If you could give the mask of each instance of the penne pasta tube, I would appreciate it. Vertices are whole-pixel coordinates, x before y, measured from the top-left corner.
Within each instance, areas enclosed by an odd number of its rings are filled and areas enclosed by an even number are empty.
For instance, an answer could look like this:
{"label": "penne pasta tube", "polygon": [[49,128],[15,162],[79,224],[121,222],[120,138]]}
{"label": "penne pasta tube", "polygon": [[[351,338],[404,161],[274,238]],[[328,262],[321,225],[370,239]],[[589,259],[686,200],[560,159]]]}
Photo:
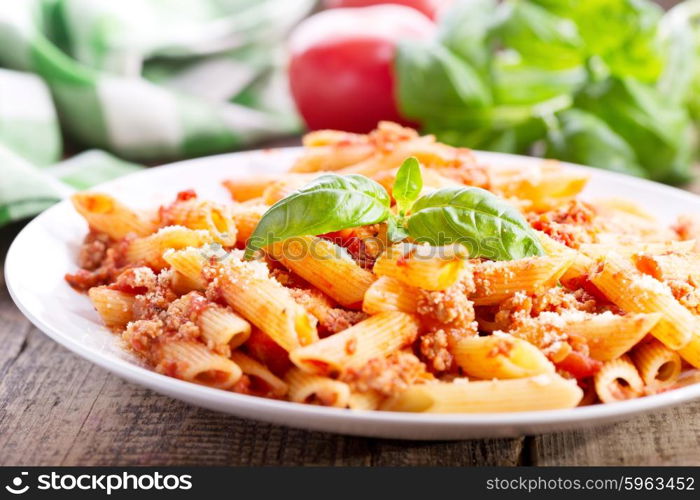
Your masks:
{"label": "penne pasta tube", "polygon": [[135,300],[134,295],[111,289],[105,286],[89,288],[88,295],[90,300],[100,316],[105,326],[111,329],[123,329],[133,318],[133,308]]}
{"label": "penne pasta tube", "polygon": [[538,231],[538,235],[541,243],[547,254],[551,256],[559,256],[566,255],[573,256],[573,260],[571,264],[560,278],[560,281],[565,284],[577,278],[587,276],[589,269],[595,264],[594,260],[586,255],[563,244],[555,240],[546,234]]}
{"label": "penne pasta tube", "polygon": [[359,392],[351,391],[351,393],[348,402],[348,408],[355,410],[374,410],[378,409],[384,398],[378,392],[370,390],[366,392]]}
{"label": "penne pasta tube", "polygon": [[508,167],[494,167],[490,168],[491,189],[505,197],[514,197],[531,201],[530,208],[535,211],[545,211],[557,206],[579,194],[588,182],[590,174],[563,168],[554,161],[545,161],[541,165],[524,169],[520,166]]}
{"label": "penne pasta tube", "polygon": [[600,400],[604,403],[611,403],[639,397],[643,395],[644,384],[635,366],[627,355],[611,361],[606,362],[594,376],[594,381],[596,392]]}
{"label": "penne pasta tube", "polygon": [[204,290],[200,283],[191,279],[178,271],[173,271],[170,275],[170,288],[178,295],[184,295],[192,291]]}
{"label": "penne pasta tube", "polygon": [[583,397],[583,393],[574,380],[568,380],[552,373],[533,377],[504,380],[482,381],[454,381],[450,383],[438,382],[412,385],[406,390],[382,404],[380,409],[392,411],[450,413],[485,413],[531,411],[570,408],[576,407]]}
{"label": "penne pasta tube", "polygon": [[456,362],[468,376],[485,379],[503,379],[522,378],[554,372],[554,366],[539,349],[525,340],[521,339],[500,332],[487,336],[475,336],[462,339],[453,347],[453,354]]}
{"label": "penne pasta tube", "polygon": [[316,342],[318,338],[315,321],[307,312],[304,307],[297,303],[286,288],[269,276],[267,267],[260,261],[244,262],[233,256],[224,261],[219,278],[219,287],[222,295],[231,308],[268,335],[279,345],[288,351]]}
{"label": "penne pasta tube", "polygon": [[638,270],[655,278],[661,281],[677,280],[680,281],[688,281],[694,283],[700,283],[700,257],[696,254],[690,254],[668,253],[661,255],[656,255],[643,253],[633,255],[632,259]]}
{"label": "penne pasta tube", "polygon": [[245,206],[239,205],[233,209],[233,216],[237,231],[237,240],[242,243],[245,244],[253,233],[263,215],[270,208],[263,204],[256,204],[254,205]]}
{"label": "penne pasta tube", "polygon": [[604,260],[596,271],[590,277],[591,282],[610,300],[626,312],[647,313],[660,313],[662,316],[651,331],[654,336],[668,347],[677,350],[686,346],[693,336],[697,336],[698,326],[696,318],[675,299],[671,291],[667,286],[648,275],[644,275],[621,257],[611,254]]}
{"label": "penne pasta tube", "polygon": [[663,315],[659,313],[645,313],[627,314],[623,316],[608,313],[599,315],[588,315],[580,319],[572,319],[565,317],[565,331],[578,335],[586,339],[591,357],[600,361],[608,361],[618,358],[629,351],[643,339],[659,321]]}
{"label": "penne pasta tube", "polygon": [[265,190],[270,184],[279,180],[279,175],[257,175],[236,179],[223,180],[222,184],[227,190],[234,201],[243,202],[257,198],[261,198]]}
{"label": "penne pasta tube", "polygon": [[357,264],[343,248],[327,240],[311,236],[304,236],[289,239],[271,246],[269,250],[272,256],[289,269],[316,287],[343,306],[350,308],[360,308],[366,291],[375,280],[374,275]]}
{"label": "penne pasta tube", "polygon": [[265,204],[272,205],[284,198],[305,185],[320,175],[321,174],[287,174],[279,178],[269,184],[262,193],[262,199]]}
{"label": "penne pasta tube", "polygon": [[377,259],[373,271],[376,275],[392,277],[408,285],[428,290],[443,290],[450,287],[458,281],[467,264],[465,255],[467,250],[458,245],[440,247],[423,244],[402,243],[390,247]]}
{"label": "penne pasta tube", "polygon": [[194,198],[176,202],[161,211],[170,225],[181,226],[191,229],[205,230],[211,233],[214,241],[225,246],[235,246],[237,229],[234,221],[231,207],[209,201]]}
{"label": "penne pasta tube", "polygon": [[229,355],[231,350],[243,344],[250,337],[251,331],[251,327],[250,323],[227,308],[214,304],[210,304],[198,315],[197,324],[200,329],[203,340],[210,349],[223,355]]}
{"label": "penne pasta tube", "polygon": [[485,261],[476,265],[474,271],[474,282],[477,288],[471,298],[475,305],[495,305],[512,296],[517,292],[534,293],[554,285],[570,266],[574,259],[574,254],[564,254],[555,256],[533,257],[510,261]]}
{"label": "penne pasta tube", "polygon": [[130,209],[109,195],[99,193],[82,192],[72,195],[71,200],[75,208],[85,219],[91,228],[105,233],[114,239],[121,239],[132,233],[138,236],[145,236],[155,231],[155,224]]}
{"label": "penne pasta tube", "polygon": [[696,332],[691,338],[691,340],[682,348],[677,351],[683,359],[691,365],[696,368],[700,368],[700,336]]}
{"label": "penne pasta tube", "polygon": [[171,341],[164,344],[160,349],[161,360],[157,368],[160,372],[165,372],[178,378],[199,384],[222,389],[229,389],[240,379],[242,372],[238,365],[229,359],[213,352],[203,345],[192,341]]}
{"label": "penne pasta tube", "polygon": [[253,391],[263,393],[269,397],[280,398],[286,395],[288,391],[288,385],[281,379],[275,375],[263,364],[240,351],[233,351],[230,356],[231,360],[239,366],[243,373],[252,379]]}
{"label": "penne pasta tube", "polygon": [[208,262],[205,251],[200,248],[189,247],[180,250],[170,249],[166,250],[162,256],[164,261],[171,266],[176,271],[176,275],[179,274],[185,278],[179,282],[192,286],[194,290],[203,290],[207,287],[207,282],[202,275],[202,271]]}
{"label": "penne pasta tube", "polygon": [[308,373],[295,367],[289,370],[285,376],[285,380],[288,385],[288,396],[291,401],[299,403],[309,403],[342,408],[347,408],[351,397],[351,392],[348,384],[326,377]]}
{"label": "penne pasta tube", "polygon": [[394,278],[386,276],[382,276],[371,284],[365,293],[362,307],[363,311],[369,314],[376,314],[387,311],[398,311],[412,314],[416,313],[418,300],[418,289],[410,286]]}
{"label": "penne pasta tube", "polygon": [[338,333],[307,346],[293,350],[290,354],[290,359],[300,368],[308,372],[325,375],[339,373],[345,369],[360,367],[373,358],[384,357],[411,343],[417,335],[419,323],[415,316],[400,312],[385,312],[370,317]]}
{"label": "penne pasta tube", "polygon": [[641,344],[634,349],[630,355],[644,383],[648,388],[655,389],[659,389],[673,385],[678,379],[680,375],[682,366],[681,359],[677,352],[671,350],[666,347],[657,340],[652,341]]}
{"label": "penne pasta tube", "polygon": [[194,230],[179,226],[168,226],[149,236],[143,238],[139,238],[129,242],[126,252],[126,258],[127,262],[132,263],[143,264],[158,270],[167,267],[168,263],[164,260],[163,255],[167,250],[174,249],[180,249],[188,247],[199,247],[213,241],[212,235],[207,230]]}

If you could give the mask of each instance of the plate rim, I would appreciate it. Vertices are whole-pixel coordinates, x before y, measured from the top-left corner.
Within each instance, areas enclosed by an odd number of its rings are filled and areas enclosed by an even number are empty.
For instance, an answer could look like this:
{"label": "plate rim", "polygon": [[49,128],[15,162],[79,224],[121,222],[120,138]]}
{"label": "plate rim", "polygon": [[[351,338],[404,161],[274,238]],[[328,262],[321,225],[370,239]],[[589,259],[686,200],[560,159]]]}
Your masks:
{"label": "plate rim", "polygon": [[[64,199],[41,213],[23,227],[11,243],[7,253],[4,268],[6,286],[13,301],[25,317],[41,331],[56,342],[82,358],[126,380],[191,404],[213,408],[205,404],[193,403],[190,398],[210,402],[215,406],[225,405],[224,413],[236,414],[236,410],[257,410],[290,413],[299,417],[322,418],[342,425],[348,421],[367,424],[398,424],[415,428],[471,428],[475,430],[500,426],[533,427],[544,425],[563,425],[575,423],[592,424],[599,422],[624,419],[636,415],[666,408],[700,398],[700,383],[655,395],[614,403],[594,405],[566,409],[495,413],[457,413],[453,414],[400,412],[340,409],[270,399],[224,391],[165,376],[148,368],[106,353],[97,352],[85,346],[33,312],[23,301],[22,293],[16,286],[18,266],[13,266],[25,238],[47,218],[70,202]],[[652,187],[689,200],[700,201],[700,196],[677,188],[623,174],[565,162],[558,162],[567,168],[581,169],[595,176],[612,177],[624,182]],[[269,154],[268,150],[252,150],[205,157],[171,163],[141,171],[98,185],[90,189],[101,189],[113,184],[173,167],[185,168],[217,158],[239,157],[263,152]],[[503,153],[473,151],[479,159],[502,162],[505,158],[525,164],[545,161],[539,158]],[[274,148],[273,151],[289,154],[300,151],[300,147]],[[259,420],[268,420],[262,414]],[[369,431],[365,435],[374,435]]]}

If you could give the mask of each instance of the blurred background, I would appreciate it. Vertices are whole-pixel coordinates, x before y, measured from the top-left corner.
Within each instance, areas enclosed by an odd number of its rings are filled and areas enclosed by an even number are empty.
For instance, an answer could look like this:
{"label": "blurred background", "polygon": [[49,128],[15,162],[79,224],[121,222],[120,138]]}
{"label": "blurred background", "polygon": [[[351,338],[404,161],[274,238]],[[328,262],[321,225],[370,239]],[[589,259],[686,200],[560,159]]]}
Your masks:
{"label": "blurred background", "polygon": [[700,118],[700,1],[600,0],[121,0],[15,0],[0,3],[0,226],[36,214],[66,194],[150,166],[171,161],[273,144],[294,143],[306,129],[336,128],[359,133],[369,132],[381,119],[414,126],[452,145],[561,159],[677,185],[690,183],[697,154],[697,125]]}

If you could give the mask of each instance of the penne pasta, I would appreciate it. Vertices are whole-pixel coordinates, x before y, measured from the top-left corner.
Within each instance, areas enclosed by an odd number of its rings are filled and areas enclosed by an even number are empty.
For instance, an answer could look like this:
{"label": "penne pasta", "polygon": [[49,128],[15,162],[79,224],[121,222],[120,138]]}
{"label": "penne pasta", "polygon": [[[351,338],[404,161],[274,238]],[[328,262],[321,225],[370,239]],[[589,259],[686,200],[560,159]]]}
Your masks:
{"label": "penne pasta", "polygon": [[194,230],[179,226],[169,226],[161,229],[149,236],[136,239],[130,242],[126,250],[126,258],[127,262],[148,266],[158,270],[167,267],[167,263],[162,256],[167,251],[173,249],[180,249],[188,247],[198,247],[213,242],[213,237],[207,230]]}
{"label": "penne pasta", "polygon": [[538,348],[526,341],[507,334],[497,333],[489,336],[477,336],[465,338],[456,343],[453,352],[456,361],[466,375],[473,377],[485,379],[503,379],[522,378],[554,372],[554,366]]}
{"label": "penne pasta", "polygon": [[182,201],[178,201],[161,211],[163,217],[168,221],[169,225],[182,226],[190,229],[205,230],[212,234],[213,241],[225,246],[235,246],[237,229],[233,217],[232,209],[227,206],[209,201],[193,198]]}
{"label": "penne pasta", "polygon": [[133,308],[135,300],[134,295],[111,289],[105,286],[91,288],[88,293],[89,298],[106,326],[112,329],[120,329],[125,327],[133,318]]}
{"label": "penne pasta", "polygon": [[369,314],[377,314],[381,312],[392,311],[398,311],[412,314],[416,312],[418,305],[418,289],[410,286],[397,279],[386,276],[382,276],[371,284],[365,293],[362,307],[363,311]]}
{"label": "penne pasta", "polygon": [[225,357],[214,353],[201,344],[189,341],[171,341],[164,344],[160,350],[161,359],[159,369],[187,381],[221,389],[229,389],[240,379],[242,372],[236,363]]}
{"label": "penne pasta", "polygon": [[286,267],[313,285],[343,306],[360,309],[366,291],[376,279],[372,273],[359,266],[347,253],[344,249],[327,240],[321,238],[305,236],[289,239],[273,245],[269,250],[271,255]]}
{"label": "penne pasta", "polygon": [[373,271],[376,275],[392,277],[408,285],[428,290],[443,290],[450,287],[458,281],[467,264],[465,258],[466,250],[460,245],[436,247],[424,244],[418,244],[402,243],[388,248],[376,261]]}
{"label": "penne pasta", "polygon": [[315,322],[305,309],[294,300],[287,289],[268,275],[268,271],[264,264],[258,261],[244,262],[233,257],[226,260],[221,267],[221,273],[218,278],[221,295],[233,309],[272,338],[279,345],[288,351],[316,342],[318,338]]}
{"label": "penne pasta", "polygon": [[606,362],[594,376],[595,389],[599,399],[604,403],[609,403],[621,401],[641,396],[643,394],[644,384],[635,366],[627,355],[611,361]]}
{"label": "penne pasta", "polygon": [[285,376],[285,380],[288,385],[288,395],[291,402],[318,404],[325,406],[344,408],[348,407],[351,396],[351,392],[348,384],[323,376],[308,373],[298,368],[291,368]]}
{"label": "penne pasta", "polygon": [[492,305],[497,304],[512,296],[517,292],[534,293],[556,284],[557,280],[563,275],[573,262],[574,254],[563,254],[558,256],[534,257],[510,261],[502,261],[496,262],[486,261],[475,265],[474,274],[474,279],[476,290],[471,297],[475,305]]}
{"label": "penne pasta", "polygon": [[533,377],[505,380],[481,381],[455,381],[451,383],[437,382],[413,385],[395,397],[386,401],[380,408],[389,411],[451,413],[486,413],[545,410],[575,407],[582,400],[583,392],[573,380],[567,380],[555,374],[546,374]]}
{"label": "penne pasta", "polygon": [[145,236],[151,233],[156,228],[153,223],[122,204],[109,195],[99,193],[82,192],[74,194],[71,198],[74,207],[85,219],[90,227],[98,231],[104,232],[114,239],[121,239],[132,233],[137,236]]}
{"label": "penne pasta", "polygon": [[591,282],[614,303],[627,312],[646,313],[660,313],[661,317],[651,331],[654,336],[668,347],[677,350],[687,345],[693,336],[697,334],[697,321],[689,311],[679,304],[668,287],[651,277],[642,274],[618,256],[609,255],[601,264],[596,272],[590,276]]}
{"label": "penne pasta", "polygon": [[203,340],[210,349],[223,355],[229,355],[231,350],[236,348],[246,342],[251,333],[251,327],[250,323],[227,308],[214,304],[210,304],[198,315],[197,322],[200,329]]}
{"label": "penne pasta", "polygon": [[607,313],[599,315],[587,315],[580,319],[565,319],[565,330],[585,338],[592,358],[602,361],[608,361],[618,358],[629,351],[643,339],[656,325],[663,316],[659,313],[638,313],[619,316]]}
{"label": "penne pasta", "polygon": [[681,372],[681,359],[677,352],[672,351],[656,340],[641,344],[634,349],[630,355],[643,381],[647,388],[658,389],[671,386],[678,380]]}
{"label": "penne pasta", "polygon": [[263,393],[269,397],[278,398],[284,397],[287,393],[289,389],[287,383],[275,375],[263,364],[240,351],[233,351],[230,356],[231,360],[239,366],[243,373],[253,380],[253,385],[252,389],[257,393]]}
{"label": "penne pasta", "polygon": [[571,199],[582,191],[591,175],[586,173],[572,170],[564,169],[555,161],[544,161],[541,165],[526,168],[524,172],[522,166],[515,166],[511,168],[499,168],[491,169],[490,174],[491,186],[494,191],[505,197],[513,197],[530,201],[530,208],[535,211],[544,211]]}
{"label": "penne pasta", "polygon": [[163,260],[175,270],[177,274],[184,277],[179,281],[185,286],[190,286],[195,290],[204,290],[208,284],[202,275],[202,271],[208,262],[205,252],[199,248],[189,247],[180,250],[170,249],[166,250],[162,256]]}
{"label": "penne pasta", "polygon": [[233,209],[233,216],[236,227],[238,241],[245,244],[253,233],[260,220],[269,207],[263,204],[255,204],[247,206],[239,205]]}
{"label": "penne pasta", "polygon": [[339,373],[345,369],[361,366],[371,359],[386,356],[411,343],[415,338],[419,327],[419,323],[415,316],[400,312],[383,312],[358,323],[348,329],[307,346],[293,350],[290,354],[291,360],[300,368],[307,372],[325,375]]}

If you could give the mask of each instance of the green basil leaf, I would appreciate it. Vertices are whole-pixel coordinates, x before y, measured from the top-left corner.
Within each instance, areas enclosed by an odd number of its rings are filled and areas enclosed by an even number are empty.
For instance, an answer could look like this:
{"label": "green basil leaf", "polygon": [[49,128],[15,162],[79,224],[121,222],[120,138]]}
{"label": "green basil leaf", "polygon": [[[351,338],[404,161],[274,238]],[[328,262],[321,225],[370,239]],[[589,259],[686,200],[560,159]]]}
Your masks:
{"label": "green basil leaf", "polygon": [[595,116],[582,110],[571,109],[556,114],[557,123],[559,127],[548,131],[546,157],[591,166],[641,177],[647,176],[645,170],[638,164],[636,156],[632,147],[603,121]]}
{"label": "green basil leaf", "polygon": [[404,240],[409,236],[403,224],[405,221],[396,217],[392,215],[387,220],[387,237],[390,242],[394,243],[399,242]]}
{"label": "green basil leaf", "polygon": [[446,113],[463,113],[472,109],[487,108],[491,103],[491,94],[478,72],[467,62],[458,57],[445,47],[433,41],[404,40],[398,44],[394,65],[395,74],[397,79],[397,99],[402,116],[423,122],[432,117],[439,117]]}
{"label": "green basil leaf", "polygon": [[390,197],[382,186],[367,177],[353,174],[342,176],[334,174],[325,174],[276,203],[264,214],[248,242],[244,257],[251,258],[255,251],[271,244],[294,236],[317,235],[354,227],[382,222],[390,216]]}
{"label": "green basil leaf", "polygon": [[453,145],[475,149],[517,154],[524,154],[528,153],[532,144],[546,138],[546,128],[543,121],[537,117],[531,117],[521,123],[507,126],[481,126],[474,128],[462,126],[452,127],[444,129],[430,123],[425,128],[426,132],[435,135],[438,141]]}
{"label": "green basil leaf", "polygon": [[653,82],[657,79],[665,64],[664,48],[660,41],[658,26],[663,11],[654,1],[642,0],[526,0],[543,8],[552,13],[575,22],[584,44],[587,57],[598,56],[602,58],[611,73],[618,76],[630,76],[648,82]]}
{"label": "green basil leaf", "polygon": [[494,59],[493,76],[494,99],[498,104],[507,105],[532,104],[548,100],[563,94],[571,94],[587,82],[587,70],[581,65],[563,69],[552,69],[542,68],[525,62],[515,53],[509,51],[497,54]]}
{"label": "green basil leaf", "polygon": [[500,29],[501,38],[506,47],[516,50],[529,64],[552,69],[560,69],[569,68],[581,65],[585,55],[583,41],[579,35],[576,23],[569,19],[559,16],[540,6],[524,1],[518,1],[504,5],[508,14]]}
{"label": "green basil leaf", "polygon": [[700,68],[698,49],[700,48],[693,27],[698,22],[700,15],[700,4],[696,3],[694,8],[688,3],[681,3],[667,12],[662,19],[659,29],[660,38],[665,51],[666,63],[657,83],[659,91],[677,104],[693,98],[697,98],[697,93],[692,91],[694,77]]}
{"label": "green basil leaf", "polygon": [[647,82],[655,82],[664,67],[665,60],[658,32],[659,23],[663,10],[652,1],[628,0],[587,0],[578,3],[576,11],[576,19],[581,35],[585,41],[588,52],[602,57],[613,75],[631,77]]}
{"label": "green basil leaf", "polygon": [[403,216],[410,209],[412,204],[420,195],[423,185],[422,176],[419,161],[414,157],[408,157],[402,164],[398,171],[392,190],[392,195],[396,202],[398,210],[400,216]]}
{"label": "green basil leaf", "polygon": [[468,62],[475,68],[481,71],[486,71],[491,61],[492,42],[491,38],[492,32],[497,23],[495,14],[497,4],[496,0],[457,0],[441,15],[438,27],[438,37],[442,44],[455,54]]}
{"label": "green basil leaf", "polygon": [[471,258],[484,257],[496,260],[510,260],[542,255],[544,251],[537,235],[518,210],[488,191],[478,188],[444,188],[422,197],[413,205],[413,212],[407,222],[408,234],[417,241],[437,245],[459,243],[469,248]]}
{"label": "green basil leaf", "polygon": [[612,78],[590,86],[578,94],[575,102],[576,106],[595,115],[601,119],[633,148],[640,165],[647,171],[649,177],[660,182],[678,183],[687,180],[690,172],[692,153],[692,127],[687,111],[681,105],[676,105],[655,88],[631,78]]}

